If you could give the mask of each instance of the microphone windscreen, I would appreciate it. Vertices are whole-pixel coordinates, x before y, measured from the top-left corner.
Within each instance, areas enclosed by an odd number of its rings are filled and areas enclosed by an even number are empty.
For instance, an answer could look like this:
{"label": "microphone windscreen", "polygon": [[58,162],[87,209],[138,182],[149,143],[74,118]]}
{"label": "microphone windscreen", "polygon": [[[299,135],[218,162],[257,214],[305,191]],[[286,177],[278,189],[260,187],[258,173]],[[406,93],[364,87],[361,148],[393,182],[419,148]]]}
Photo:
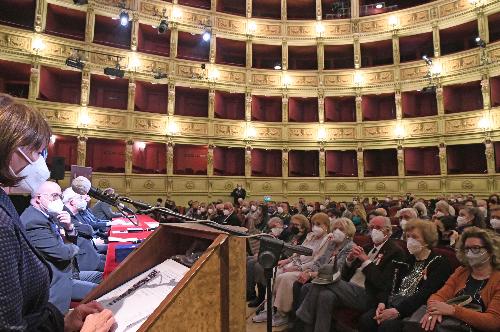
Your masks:
{"label": "microphone windscreen", "polygon": [[91,183],[86,177],[82,176],[79,176],[73,180],[71,184],[72,189],[78,194],[83,195],[87,195],[91,187]]}

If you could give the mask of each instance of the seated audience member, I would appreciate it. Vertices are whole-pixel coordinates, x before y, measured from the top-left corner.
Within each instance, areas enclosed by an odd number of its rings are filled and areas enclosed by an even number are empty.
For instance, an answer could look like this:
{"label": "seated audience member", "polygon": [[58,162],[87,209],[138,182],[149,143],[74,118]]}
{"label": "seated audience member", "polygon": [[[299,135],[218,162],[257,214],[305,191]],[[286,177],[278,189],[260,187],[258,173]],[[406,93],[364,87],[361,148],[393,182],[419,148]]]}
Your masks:
{"label": "seated audience member", "polygon": [[[293,284],[302,272],[312,266],[316,260],[322,256],[328,245],[329,240],[330,224],[328,216],[320,212],[314,215],[311,220],[312,226],[312,232],[308,234],[302,245],[313,250],[313,256],[307,256],[295,254],[289,258],[279,261],[276,276],[273,293],[274,299],[273,304],[277,308],[277,312],[273,317],[273,326],[280,326],[288,323],[288,313],[291,311],[293,302]],[[258,315],[252,318],[255,323],[266,321],[267,316],[266,309]]]}
{"label": "seated audience member", "polygon": [[101,220],[95,217],[95,216],[87,206],[91,199],[89,195],[83,195],[86,204],[85,208],[81,207],[78,212],[78,213],[84,222],[90,225],[95,231],[97,236],[103,238],[107,238],[107,233],[110,222],[109,220]]}
{"label": "seated audience member", "polygon": [[286,227],[287,226],[289,225],[291,216],[289,212],[289,207],[288,203],[281,203],[277,208],[277,217],[278,217],[283,220],[283,221]]}
{"label": "seated audience member", "polygon": [[500,202],[500,196],[497,194],[493,194],[489,196],[488,201],[488,206],[493,205],[498,205]]}
{"label": "seated audience member", "polygon": [[400,210],[399,210],[396,215],[399,219],[399,226],[395,229],[397,230],[393,230],[392,238],[405,240],[404,239],[404,233],[406,225],[408,222],[417,218],[417,213],[415,209],[413,208],[404,208]]}
{"label": "seated audience member", "polygon": [[223,214],[224,218],[221,224],[225,224],[235,226],[241,226],[241,221],[238,217],[235,208],[234,208],[232,203],[228,202],[225,202],[223,206]]}
{"label": "seated audience member", "polygon": [[381,208],[376,208],[374,211],[374,213],[378,216],[382,216],[387,217],[387,210],[383,208],[379,207]]}
{"label": "seated audience member", "polygon": [[403,319],[412,315],[418,308],[426,303],[429,296],[441,288],[451,274],[451,267],[446,258],[433,253],[432,248],[437,244],[438,238],[436,226],[431,222],[413,219],[406,224],[407,248],[411,255],[403,262],[397,268],[391,295],[387,294],[386,298],[378,304],[377,308],[370,310],[363,315],[360,321],[359,332],[385,331],[389,332],[403,331]]}
{"label": "seated audience member", "polygon": [[310,223],[305,216],[299,214],[291,216],[290,225],[284,230],[282,236],[281,234],[281,239],[286,242],[295,245],[301,245],[306,238],[307,235],[310,231]]}
{"label": "seated audience member", "polygon": [[102,279],[102,272],[83,271],[80,274],[77,268],[74,272],[74,259],[80,249],[77,245],[78,233],[71,221],[70,213],[63,211],[64,205],[61,199],[61,189],[56,182],[44,182],[32,195],[31,204],[20,217],[30,241],[33,245],[49,263],[53,273],[49,294],[49,301],[53,304],[63,313],[68,312],[71,299],[82,300]]}
{"label": "seated audience member", "polygon": [[214,221],[220,224],[223,224],[226,217],[223,212],[224,210],[224,204],[222,203],[218,203],[215,205],[216,211],[216,216],[215,216],[213,221]]}
{"label": "seated audience member", "polygon": [[439,246],[444,247],[454,247],[457,240],[459,236],[458,232],[456,231],[457,225],[457,218],[453,216],[445,216],[438,218],[433,221],[437,227],[438,234],[439,238]]}
{"label": "seated audience member", "polygon": [[344,217],[352,220],[352,212],[354,209],[354,204],[350,203],[348,204],[344,202],[341,202],[340,205],[340,209],[342,213],[341,217]]}
{"label": "seated audience member", "polygon": [[207,205],[207,219],[210,220],[215,221],[215,220],[217,216],[217,210],[214,204],[212,203]]}
{"label": "seated audience member", "polygon": [[[91,211],[94,215],[96,218],[104,220],[112,220],[113,218],[117,218],[122,216],[122,214],[120,213],[114,213],[112,210],[111,205],[105,202],[99,201],[91,208]],[[113,195],[115,191],[111,188],[108,188],[104,190],[104,194],[107,195]]]}
{"label": "seated audience member", "polygon": [[353,210],[351,219],[356,228],[356,232],[360,234],[365,232],[367,228],[367,215],[365,210],[362,204],[356,204]]}
{"label": "seated audience member", "polygon": [[[249,307],[257,307],[264,301],[266,289],[265,290],[266,281],[263,269],[258,262],[258,251],[252,256],[248,256],[246,264],[247,270],[247,299],[254,298],[249,304]],[[264,233],[270,234],[274,237],[280,239],[284,229],[283,221],[277,217],[272,217],[269,221]],[[256,285],[258,291],[255,297],[255,289]]]}
{"label": "seated audience member", "polygon": [[484,221],[483,213],[477,208],[473,207],[463,207],[459,212],[457,219],[457,229],[458,233],[462,233],[466,228],[475,226],[481,228],[486,228]]}
{"label": "seated audience member", "polygon": [[[455,327],[454,331],[498,331],[500,326],[500,264],[499,259],[500,255],[499,240],[492,232],[476,227],[468,227],[462,234],[457,244],[457,257],[464,266],[457,268],[442,288],[432,295],[427,302],[427,307],[417,311],[412,319],[419,320],[423,329],[438,331],[452,331],[444,328],[450,324]],[[468,296],[472,301],[470,305],[463,306],[448,304],[447,301],[460,296]],[[477,307],[475,311],[471,306]]]}
{"label": "seated audience member", "polygon": [[477,202],[475,200],[471,199],[468,199],[464,201],[463,204],[466,207],[477,207]]}
{"label": "seated audience member", "polygon": [[365,312],[376,307],[391,288],[395,265],[393,261],[401,261],[405,259],[405,253],[390,237],[392,230],[389,218],[378,216],[371,220],[369,226],[373,243],[364,249],[355,245],[347,257],[346,262],[341,272],[342,278],[333,283],[326,285],[321,285],[312,283],[304,285],[302,292],[303,301],[296,313],[297,317],[304,326],[304,330],[319,332],[330,332],[332,321],[335,317],[332,309],[345,307]]}
{"label": "seated audience member", "polygon": [[417,212],[418,218],[421,219],[429,219],[427,212],[427,208],[423,201],[417,201],[413,206],[413,207]]}
{"label": "seated audience member", "polygon": [[63,193],[63,201],[65,208],[70,214],[72,223],[73,223],[78,233],[77,244],[79,248],[79,253],[75,256],[78,264],[78,268],[82,271],[104,271],[106,256],[98,253],[93,241],[93,230],[91,226],[85,223],[78,213],[80,209],[85,209],[87,203],[84,198],[84,197],[74,192],[71,188],[67,188]]}
{"label": "seated audience member", "polygon": [[310,202],[309,204],[308,202],[306,209],[303,214],[305,215],[308,220],[311,220],[312,217],[315,213],[316,212],[314,207],[314,203]]}
{"label": "seated audience member", "polygon": [[162,198],[158,198],[156,202],[156,206],[155,204],[156,207],[161,207],[163,205],[163,201]]}
{"label": "seated audience member", "polygon": [[497,234],[500,233],[500,205],[490,205],[490,209],[491,217],[489,221],[490,226]]}
{"label": "seated audience member", "polygon": [[454,215],[456,214],[454,212],[453,215],[450,211],[450,205],[444,200],[439,200],[436,204],[435,208],[433,218],[438,218],[443,216]]}
{"label": "seated audience member", "polygon": [[475,202],[477,203],[477,207],[481,212],[483,214],[483,218],[486,220],[488,217],[488,205],[486,200],[482,199],[479,199]]}

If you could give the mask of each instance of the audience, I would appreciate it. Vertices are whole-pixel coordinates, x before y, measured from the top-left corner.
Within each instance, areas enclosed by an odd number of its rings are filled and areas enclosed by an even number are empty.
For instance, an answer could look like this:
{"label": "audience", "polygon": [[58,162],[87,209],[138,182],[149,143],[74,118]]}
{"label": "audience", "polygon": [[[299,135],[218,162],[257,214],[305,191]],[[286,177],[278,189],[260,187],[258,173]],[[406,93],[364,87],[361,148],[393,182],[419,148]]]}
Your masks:
{"label": "audience", "polygon": [[[110,204],[101,201],[97,201],[95,205],[91,208],[91,211],[96,218],[103,220],[112,220],[113,218],[117,218],[122,216],[122,214],[113,212],[112,208],[111,208]],[[111,188],[108,188],[104,190],[104,194],[107,195],[113,195],[115,191]]]}

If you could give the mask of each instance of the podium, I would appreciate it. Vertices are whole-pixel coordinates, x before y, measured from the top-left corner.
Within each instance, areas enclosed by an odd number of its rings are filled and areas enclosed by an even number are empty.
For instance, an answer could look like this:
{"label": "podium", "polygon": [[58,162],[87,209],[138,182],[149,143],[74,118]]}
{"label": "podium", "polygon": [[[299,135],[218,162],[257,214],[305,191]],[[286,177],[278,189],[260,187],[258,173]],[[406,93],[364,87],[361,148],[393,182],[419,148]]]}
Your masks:
{"label": "podium", "polygon": [[246,242],[244,238],[235,237],[201,224],[176,223],[162,225],[137,249],[126,258],[117,269],[87,296],[84,303],[98,298],[138,275],[159,264],[174,255],[183,254],[196,242],[204,251],[202,255],[194,264],[175,287],[164,299],[149,318],[142,324],[138,331],[167,331],[184,332],[219,331],[244,332],[246,328],[245,316],[246,312]]}

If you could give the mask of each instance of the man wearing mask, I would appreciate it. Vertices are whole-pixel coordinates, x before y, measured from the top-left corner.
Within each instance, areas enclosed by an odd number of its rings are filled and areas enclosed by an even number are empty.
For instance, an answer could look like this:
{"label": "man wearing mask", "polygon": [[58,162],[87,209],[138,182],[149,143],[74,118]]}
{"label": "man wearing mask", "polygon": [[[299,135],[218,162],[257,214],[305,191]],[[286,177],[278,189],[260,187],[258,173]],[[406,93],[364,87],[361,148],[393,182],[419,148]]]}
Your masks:
{"label": "man wearing mask", "polygon": [[74,192],[71,188],[67,188],[63,193],[63,202],[65,205],[65,210],[70,213],[71,219],[78,233],[78,239],[77,244],[80,249],[76,257],[79,269],[85,271],[98,271],[103,272],[105,264],[106,256],[98,253],[97,248],[94,244],[93,239],[93,230],[91,226],[87,224],[79,214],[79,211],[86,209],[86,202],[84,197]]}
{"label": "man wearing mask", "polygon": [[500,233],[500,205],[490,205],[490,209],[491,217],[489,222],[490,226],[496,233]]}
{"label": "man wearing mask", "polygon": [[306,211],[304,213],[307,219],[311,220],[312,216],[313,216],[315,211],[314,210],[314,204],[312,203],[308,203],[307,206]]}
{"label": "man wearing mask", "polygon": [[304,287],[304,292],[307,292],[301,305],[295,315],[307,326],[317,331],[330,331],[333,317],[333,308],[349,308],[365,312],[375,308],[386,292],[391,289],[393,275],[395,267],[393,260],[400,261],[405,260],[405,252],[390,238],[392,231],[390,219],[386,217],[376,216],[370,222],[369,227],[373,244],[369,245],[364,248],[354,245],[341,272],[341,280],[329,285],[321,285],[313,284],[309,287]]}
{"label": "man wearing mask", "polygon": [[[95,217],[99,219],[112,220],[113,218],[117,218],[122,216],[122,214],[120,213],[115,213],[113,212],[110,204],[100,201],[98,201],[93,207],[91,212],[93,213]],[[111,188],[108,188],[104,190],[104,194],[107,195],[113,195],[115,191]]]}
{"label": "man wearing mask", "polygon": [[31,204],[20,217],[30,241],[33,245],[49,263],[52,270],[52,279],[49,294],[49,301],[53,304],[63,313],[68,312],[71,299],[81,301],[102,279],[102,273],[89,271],[79,271],[75,262],[75,257],[80,249],[77,245],[78,233],[73,224],[69,213],[65,211],[62,199],[61,189],[57,183],[46,181],[32,194]]}
{"label": "man wearing mask", "polygon": [[417,218],[417,213],[415,209],[413,208],[405,208],[398,211],[396,216],[399,218],[399,226],[396,231],[394,231],[391,237],[395,239],[398,239],[405,240],[404,235],[405,228],[408,221],[412,220]]}
{"label": "man wearing mask", "polygon": [[239,184],[237,186],[232,192],[230,196],[232,196],[234,200],[234,205],[238,206],[238,199],[240,199],[240,197],[243,201],[246,197],[246,190],[241,186],[243,185]]}

